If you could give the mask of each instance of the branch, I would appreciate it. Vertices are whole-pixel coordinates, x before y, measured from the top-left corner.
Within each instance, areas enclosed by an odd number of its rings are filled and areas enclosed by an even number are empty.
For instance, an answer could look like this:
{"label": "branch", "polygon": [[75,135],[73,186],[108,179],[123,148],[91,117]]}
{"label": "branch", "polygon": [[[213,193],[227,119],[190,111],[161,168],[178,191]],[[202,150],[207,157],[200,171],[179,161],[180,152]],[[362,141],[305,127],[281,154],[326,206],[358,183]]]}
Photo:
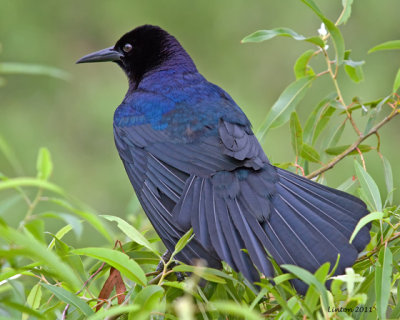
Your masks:
{"label": "branch", "polygon": [[306,176],[306,178],[311,179],[332,168],[340,161],[353,151],[357,149],[360,144],[370,136],[377,133],[380,128],[391,120],[400,113],[400,109],[394,109],[391,113],[375,126],[365,135],[361,134],[357,140],[343,152],[335,157],[330,162],[318,169]]}

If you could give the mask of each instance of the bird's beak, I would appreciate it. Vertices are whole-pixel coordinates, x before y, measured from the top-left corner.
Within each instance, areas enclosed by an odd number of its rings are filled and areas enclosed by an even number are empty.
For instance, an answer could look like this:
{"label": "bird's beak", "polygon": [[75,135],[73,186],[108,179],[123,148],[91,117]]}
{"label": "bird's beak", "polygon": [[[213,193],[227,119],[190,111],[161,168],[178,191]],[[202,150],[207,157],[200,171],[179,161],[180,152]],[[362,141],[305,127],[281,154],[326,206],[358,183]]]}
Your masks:
{"label": "bird's beak", "polygon": [[114,49],[114,47],[110,47],[105,49],[88,54],[83,57],[76,62],[77,64],[82,63],[98,62],[115,61],[119,61],[123,54]]}

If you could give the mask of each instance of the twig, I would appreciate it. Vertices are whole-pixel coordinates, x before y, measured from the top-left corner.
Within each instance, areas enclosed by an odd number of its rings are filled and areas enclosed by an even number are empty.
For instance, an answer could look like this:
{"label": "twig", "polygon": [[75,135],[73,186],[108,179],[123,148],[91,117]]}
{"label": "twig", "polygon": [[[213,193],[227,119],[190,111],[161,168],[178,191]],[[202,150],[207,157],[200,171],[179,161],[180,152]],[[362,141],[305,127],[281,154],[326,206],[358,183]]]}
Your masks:
{"label": "twig", "polygon": [[[81,289],[75,293],[77,295],[81,293],[86,287],[91,280],[103,269],[106,264],[106,263],[103,262],[101,266],[85,281]],[[67,304],[63,311],[61,320],[62,319],[66,319],[67,313],[70,306],[70,304]]]}
{"label": "twig", "polygon": [[392,238],[390,238],[384,242],[383,242],[378,246],[371,251],[370,250],[369,254],[365,254],[365,255],[357,259],[355,262],[356,263],[366,260],[370,258],[376,253],[380,250],[383,245],[387,245],[387,243],[391,242],[399,238],[400,238],[400,233],[396,233]]}
{"label": "twig", "polygon": [[365,135],[361,134],[357,140],[344,151],[331,160],[330,162],[316,170],[306,176],[309,179],[313,178],[328,170],[332,168],[340,161],[353,151],[357,149],[360,144],[370,136],[376,133],[380,128],[391,120],[400,113],[400,109],[395,109],[391,113],[375,126]]}
{"label": "twig", "polygon": [[268,317],[271,316],[272,313],[281,309],[281,306],[279,305],[275,305],[275,306],[270,309],[269,309],[261,315],[264,317]]}
{"label": "twig", "polygon": [[361,159],[362,165],[365,171],[367,171],[365,160],[363,155],[360,149],[357,147],[356,149],[359,154]]}

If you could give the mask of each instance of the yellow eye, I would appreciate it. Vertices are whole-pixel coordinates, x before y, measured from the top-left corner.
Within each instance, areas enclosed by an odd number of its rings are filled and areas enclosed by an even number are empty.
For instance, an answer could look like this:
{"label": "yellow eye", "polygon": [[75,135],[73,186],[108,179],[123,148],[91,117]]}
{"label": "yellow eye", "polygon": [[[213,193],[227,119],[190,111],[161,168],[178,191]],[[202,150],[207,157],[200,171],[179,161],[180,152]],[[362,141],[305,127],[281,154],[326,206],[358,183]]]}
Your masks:
{"label": "yellow eye", "polygon": [[130,43],[126,43],[123,47],[122,50],[126,53],[130,52],[132,49],[132,45]]}

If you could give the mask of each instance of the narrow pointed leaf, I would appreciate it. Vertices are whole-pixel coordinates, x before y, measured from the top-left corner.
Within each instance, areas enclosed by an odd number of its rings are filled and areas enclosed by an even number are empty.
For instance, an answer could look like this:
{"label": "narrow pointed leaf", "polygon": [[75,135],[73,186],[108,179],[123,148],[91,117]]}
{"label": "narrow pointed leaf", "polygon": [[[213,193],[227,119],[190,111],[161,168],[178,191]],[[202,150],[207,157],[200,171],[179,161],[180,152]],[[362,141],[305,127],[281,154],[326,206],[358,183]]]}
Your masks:
{"label": "narrow pointed leaf", "polygon": [[360,182],[361,187],[364,192],[366,197],[367,197],[369,203],[373,206],[372,210],[381,212],[382,210],[382,205],[381,198],[378,187],[373,179],[363,168],[357,161],[354,161],[354,164],[357,176]]}
{"label": "narrow pointed leaf", "polygon": [[400,40],[394,40],[392,41],[388,41],[380,44],[374,47],[367,52],[370,53],[383,50],[395,50],[400,49]]}
{"label": "narrow pointed leaf", "polygon": [[171,259],[185,247],[193,238],[193,230],[192,228],[182,236],[179,240],[175,246],[175,249],[171,256]]}
{"label": "narrow pointed leaf", "polygon": [[18,178],[14,178],[1,181],[0,182],[0,190],[9,189],[20,187],[36,187],[41,188],[60,194],[64,194],[64,193],[62,189],[56,185],[47,181],[35,178],[30,178],[20,177]]}
{"label": "narrow pointed leaf", "polygon": [[118,223],[118,228],[130,238],[130,239],[146,248],[158,256],[160,256],[159,252],[155,249],[154,249],[152,245],[138,230],[128,223],[122,219],[118,217],[109,215],[102,215],[100,216],[110,221],[114,221]]}
{"label": "narrow pointed leaf", "polygon": [[325,25],[329,32],[332,38],[333,43],[335,48],[337,62],[339,65],[342,64],[344,57],[345,49],[344,40],[342,35],[339,30],[334,23],[325,17],[322,12],[318,7],[313,0],[302,0],[303,4],[304,3],[312,9],[317,15]]}
{"label": "narrow pointed leaf", "polygon": [[400,84],[400,68],[397,72],[393,86],[393,93],[397,92],[398,88],[399,90]]}
{"label": "narrow pointed leaf", "polygon": [[42,292],[41,287],[39,283],[37,283],[31,290],[27,298],[27,303],[32,309],[36,310],[39,308],[42,296]]}
{"label": "narrow pointed leaf", "polygon": [[327,95],[324,99],[319,102],[314,109],[307,119],[303,132],[303,139],[305,143],[311,144],[313,135],[314,135],[315,126],[317,121],[317,117],[318,117],[321,110],[323,108],[329,104],[334,100],[335,100],[337,96],[336,92],[331,92],[331,93]]}
{"label": "narrow pointed leaf", "polygon": [[89,248],[91,247],[73,250],[72,249],[71,253],[79,255],[83,255],[91,257],[99,260],[105,262],[121,272],[124,275],[131,280],[143,286],[147,285],[147,279],[144,272],[141,268],[135,261],[131,259],[125,254],[121,252],[115,250],[103,248]]}
{"label": "narrow pointed leaf", "polygon": [[309,285],[314,285],[317,290],[318,290],[323,302],[323,304],[326,310],[328,307],[328,298],[327,291],[324,285],[319,281],[318,281],[316,277],[308,271],[304,269],[294,265],[290,265],[284,264],[285,265],[281,265],[281,267],[287,270]]}
{"label": "narrow pointed leaf", "polygon": [[254,310],[252,310],[247,306],[243,304],[241,305],[233,301],[223,300],[225,301],[214,301],[210,302],[207,306],[209,311],[211,312],[216,310],[222,314],[226,314],[248,320],[260,320],[264,318]]}
{"label": "narrow pointed leaf", "polygon": [[212,269],[204,267],[193,266],[187,265],[179,265],[175,267],[172,269],[176,272],[190,272],[195,274],[208,281],[225,284],[226,282],[224,279],[215,274],[214,269]]}
{"label": "narrow pointed leaf", "polygon": [[343,13],[337,23],[337,25],[344,24],[346,23],[349,18],[351,14],[351,7],[353,3],[353,0],[342,0],[343,12]]}
{"label": "narrow pointed leaf", "polygon": [[52,273],[59,277],[59,280],[64,281],[74,289],[78,290],[81,285],[74,272],[66,263],[62,261],[60,257],[50,250],[42,243],[37,240],[29,233],[22,233],[12,228],[4,226],[0,224],[0,238],[5,239],[6,241],[22,247],[25,256],[35,261],[39,261],[41,265],[47,268]]}
{"label": "narrow pointed leaf", "polygon": [[387,192],[387,202],[388,200],[389,204],[392,204],[393,200],[393,193],[394,189],[393,180],[393,175],[391,165],[389,161],[384,157],[382,157],[384,171],[385,181]]}
{"label": "narrow pointed leaf", "polygon": [[303,143],[301,153],[301,157],[305,159],[306,160],[317,163],[321,162],[320,161],[320,157],[317,151],[311,146],[305,143]]}
{"label": "narrow pointed leaf", "polygon": [[283,36],[293,38],[294,40],[303,41],[309,42],[321,47],[324,47],[325,45],[324,41],[319,37],[307,37],[303,36],[288,28],[277,28],[269,30],[260,30],[253,33],[247,36],[241,41],[242,43],[253,42],[260,42],[268,40],[273,38],[277,36]]}
{"label": "narrow pointed leaf", "polygon": [[0,65],[0,74],[19,74],[40,75],[49,76],[55,78],[63,80],[70,80],[70,74],[65,71],[56,68],[43,65],[38,65],[25,63],[3,62]]}
{"label": "narrow pointed leaf", "polygon": [[96,313],[85,319],[86,320],[98,320],[111,319],[122,318],[117,315],[122,315],[130,312],[134,312],[138,310],[140,310],[141,306],[134,304],[130,304],[132,305],[127,305],[113,306],[113,307],[106,310],[102,310]]}
{"label": "narrow pointed leaf", "polygon": [[375,286],[376,292],[376,302],[377,312],[380,319],[386,319],[386,314],[389,301],[391,286],[392,263],[393,257],[390,248],[385,247],[380,250],[379,254],[378,261],[376,268]]}
{"label": "narrow pointed leaf", "polygon": [[314,53],[314,52],[315,51],[310,49],[305,52],[297,59],[295,64],[294,67],[294,71],[296,78],[297,79],[308,76],[312,76],[315,74],[311,67],[308,64],[310,60]]}
{"label": "narrow pointed leaf", "polygon": [[[350,147],[350,145],[341,145],[343,146],[338,146],[329,148],[325,150],[326,153],[330,155],[339,155]],[[359,145],[358,147],[361,152],[364,153],[368,152],[372,150],[374,148],[368,145]],[[353,155],[358,154],[358,151],[357,150],[353,150],[353,151],[349,153],[349,155]]]}
{"label": "narrow pointed leaf", "polygon": [[290,121],[291,139],[292,147],[296,156],[299,156],[302,148],[303,143],[302,130],[298,117],[296,112],[295,111],[291,114]]}
{"label": "narrow pointed leaf", "polygon": [[322,145],[323,147],[327,146],[329,148],[336,146],[340,139],[342,135],[345,128],[346,122],[347,121],[343,121],[339,126],[336,126],[332,128],[332,129],[327,136]]}
{"label": "narrow pointed leaf", "polygon": [[350,238],[349,243],[353,243],[352,242],[360,230],[365,226],[372,221],[376,220],[380,220],[383,219],[383,213],[381,212],[372,212],[360,219],[355,228]]}
{"label": "narrow pointed leaf", "polygon": [[354,67],[350,65],[346,64],[345,65],[344,67],[347,74],[350,78],[350,79],[356,83],[358,83],[363,80],[364,80],[364,76],[362,68],[359,66]]}
{"label": "narrow pointed leaf", "polygon": [[53,164],[51,158],[50,151],[46,148],[40,148],[39,153],[37,161],[37,176],[39,179],[46,180],[49,178],[52,172],[53,168]]}
{"label": "narrow pointed leaf", "polygon": [[312,140],[312,145],[314,145],[322,131],[324,130],[334,112],[336,111],[336,108],[329,106],[325,108],[324,108],[318,118],[317,122],[315,126],[315,129]]}
{"label": "narrow pointed leaf", "polygon": [[290,84],[282,93],[278,99],[274,104],[270,110],[262,124],[257,132],[257,136],[259,140],[263,140],[264,137],[269,130],[269,129],[278,127],[286,123],[289,119],[291,114],[295,108],[297,104],[301,101],[310,85],[315,78],[310,76],[301,78]]}
{"label": "narrow pointed leaf", "polygon": [[82,300],[74,294],[64,289],[64,288],[46,284],[45,283],[41,283],[42,286],[52,292],[59,300],[64,302],[67,304],[73,305],[85,315],[88,316],[94,314],[93,310]]}

